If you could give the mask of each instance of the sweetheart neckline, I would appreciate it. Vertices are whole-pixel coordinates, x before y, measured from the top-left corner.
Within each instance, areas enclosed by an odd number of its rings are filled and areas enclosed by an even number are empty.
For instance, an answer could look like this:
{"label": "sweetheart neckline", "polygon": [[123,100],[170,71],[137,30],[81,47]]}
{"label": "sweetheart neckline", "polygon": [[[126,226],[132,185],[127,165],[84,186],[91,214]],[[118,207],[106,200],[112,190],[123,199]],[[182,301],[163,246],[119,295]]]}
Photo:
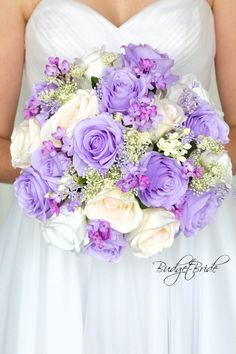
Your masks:
{"label": "sweetheart neckline", "polygon": [[102,20],[107,23],[112,27],[113,27],[117,30],[121,29],[127,25],[131,22],[135,20],[154,7],[161,2],[165,1],[163,0],[155,0],[151,3],[147,5],[143,8],[130,17],[120,25],[116,25],[100,12],[99,11],[84,3],[80,1],[76,0],[70,0],[70,1],[80,5],[81,6],[85,8],[89,11],[97,16]]}
{"label": "sweetheart neckline", "polygon": [[[119,26],[117,26],[104,16],[96,10],[78,0],[62,0],[60,1],[66,4],[76,5],[77,7],[81,7],[83,8],[92,14],[96,15],[102,21],[107,24],[113,29],[117,31],[121,30],[127,26],[135,21],[144,14],[156,6],[160,5],[161,4],[167,0],[156,0],[145,7],[129,18],[122,24]],[[40,0],[36,5],[33,10],[26,24],[26,30],[31,20],[38,11],[42,5],[46,4],[48,0]],[[212,9],[208,1],[209,0],[202,0],[203,3],[205,3],[209,10],[212,12]]]}

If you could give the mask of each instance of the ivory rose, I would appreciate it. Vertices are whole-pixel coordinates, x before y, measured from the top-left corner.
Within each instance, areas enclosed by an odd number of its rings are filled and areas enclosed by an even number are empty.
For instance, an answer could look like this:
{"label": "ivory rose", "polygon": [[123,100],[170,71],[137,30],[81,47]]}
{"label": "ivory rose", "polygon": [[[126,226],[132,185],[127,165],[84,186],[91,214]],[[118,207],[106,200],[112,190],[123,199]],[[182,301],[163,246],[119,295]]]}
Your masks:
{"label": "ivory rose", "polygon": [[[71,138],[73,130],[76,124],[82,119],[97,115],[99,112],[99,108],[98,99],[94,90],[85,90],[79,89],[75,95],[67,102],[59,108],[59,109],[43,126],[41,132],[41,137],[42,141],[52,140],[52,134],[56,132],[58,127],[65,129],[67,137]],[[58,146],[58,141],[53,140]]]}
{"label": "ivory rose", "polygon": [[36,119],[33,118],[28,120],[24,120],[19,126],[14,129],[11,139],[11,144],[10,148],[12,161],[13,168],[25,168],[31,166],[30,159],[32,152],[36,150],[41,144],[40,135],[40,125]]}
{"label": "ivory rose", "polygon": [[119,188],[115,187],[110,189],[105,189],[99,193],[96,197],[88,202],[85,208],[85,215],[90,219],[101,219],[109,222],[113,229],[122,233],[127,233],[133,230],[137,227],[140,222],[142,218],[142,211],[134,197],[127,197]]}
{"label": "ivory rose", "polygon": [[148,208],[143,211],[143,217],[141,222],[137,228],[131,232],[126,235],[126,238],[130,244],[130,245],[135,256],[142,258],[146,258],[156,254],[156,253],[160,252],[165,248],[169,248],[173,243],[175,234],[178,232],[180,223],[175,217],[173,213],[169,212],[162,208]]}
{"label": "ivory rose", "polygon": [[158,107],[158,110],[159,114],[163,116],[163,120],[158,124],[158,127],[155,136],[157,138],[159,138],[166,133],[174,129],[179,125],[186,120],[186,117],[182,108],[173,102],[167,99],[163,99],[157,103]]}

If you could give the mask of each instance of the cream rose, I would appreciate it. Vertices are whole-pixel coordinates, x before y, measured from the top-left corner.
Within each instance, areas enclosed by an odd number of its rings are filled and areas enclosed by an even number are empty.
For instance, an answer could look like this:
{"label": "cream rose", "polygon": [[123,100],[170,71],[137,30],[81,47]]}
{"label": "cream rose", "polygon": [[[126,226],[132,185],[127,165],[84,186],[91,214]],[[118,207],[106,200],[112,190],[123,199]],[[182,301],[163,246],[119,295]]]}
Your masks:
{"label": "cream rose", "polygon": [[156,254],[156,253],[160,252],[165,248],[169,248],[173,243],[175,234],[178,232],[180,223],[175,218],[173,213],[169,212],[162,208],[148,208],[143,211],[143,216],[142,220],[139,225],[136,229],[129,233],[125,237],[128,241],[134,254],[138,257],[146,258]]}
{"label": "cream rose", "polygon": [[63,250],[70,251],[80,252],[85,244],[86,245],[89,241],[87,234],[86,223],[86,219],[81,211],[69,212],[65,209],[61,210],[59,215],[53,218],[46,221],[43,226],[43,235],[47,242]]}
{"label": "cream rose", "polygon": [[[79,89],[75,95],[67,102],[62,106],[59,109],[43,126],[41,132],[41,140],[43,141],[52,140],[52,134],[55,133],[58,127],[66,129],[66,134],[69,138],[72,137],[73,130],[75,126],[80,120],[97,115],[99,112],[99,104],[98,99],[94,90],[85,90]],[[53,141],[58,147],[58,141]]]}
{"label": "cream rose", "polygon": [[31,153],[35,150],[41,145],[40,134],[40,125],[37,120],[32,118],[28,120],[24,120],[20,125],[15,128],[11,137],[11,142],[10,149],[12,161],[13,168],[25,168],[31,165],[30,161],[30,157]]}
{"label": "cream rose", "polygon": [[186,120],[186,117],[182,108],[173,102],[167,99],[163,99],[157,103],[159,113],[165,118],[158,124],[158,128],[156,132],[156,138],[159,138],[164,134],[174,129],[175,128],[184,121]]}
{"label": "cream rose", "polygon": [[122,233],[126,233],[131,231],[135,229],[138,225],[142,218],[142,211],[134,197],[127,198],[124,193],[122,193],[120,189],[116,187],[110,189],[106,189],[102,191],[93,199],[88,202],[85,208],[85,215],[90,219],[102,219],[110,223],[113,229]]}
{"label": "cream rose", "polygon": [[213,163],[211,162],[216,162],[221,165],[224,169],[225,175],[222,181],[220,182],[223,182],[228,186],[226,187],[231,188],[233,180],[232,165],[231,159],[227,153],[228,152],[223,152],[215,154],[207,151],[204,151],[201,155],[201,159],[205,165]]}

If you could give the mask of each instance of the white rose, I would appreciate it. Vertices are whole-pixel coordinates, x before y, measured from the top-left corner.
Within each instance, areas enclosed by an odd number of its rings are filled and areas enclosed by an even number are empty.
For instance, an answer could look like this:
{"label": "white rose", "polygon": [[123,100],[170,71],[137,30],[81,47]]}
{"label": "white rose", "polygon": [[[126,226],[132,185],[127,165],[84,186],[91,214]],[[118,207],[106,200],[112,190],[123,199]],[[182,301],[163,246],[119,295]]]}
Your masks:
{"label": "white rose", "polygon": [[59,215],[53,218],[46,221],[43,226],[43,235],[48,243],[53,245],[63,250],[70,251],[80,252],[84,245],[88,243],[89,241],[87,234],[86,223],[86,219],[82,212],[78,210],[74,212],[69,212],[65,209],[61,210]]}
{"label": "white rose", "polygon": [[232,169],[232,163],[230,158],[227,152],[214,153],[206,151],[204,151],[201,155],[201,159],[207,166],[207,164],[211,164],[212,162],[216,162],[220,164],[224,169],[225,171],[225,175],[223,180],[222,180],[227,186],[229,189],[232,185],[233,176]]}
{"label": "white rose", "polygon": [[191,89],[194,92],[202,99],[212,104],[212,103],[207,90],[204,89],[202,85],[198,80],[195,75],[191,74],[187,74],[182,76],[177,84],[172,86],[168,91],[168,95],[167,96],[168,98],[177,102],[184,89],[187,88]]}
{"label": "white rose", "polygon": [[122,233],[126,233],[131,231],[137,227],[142,218],[142,211],[138,203],[134,197],[128,198],[125,195],[119,188],[115,187],[111,189],[106,189],[102,191],[93,199],[88,202],[85,208],[85,215],[90,219],[102,219],[110,223],[112,228]]}
{"label": "white rose", "polygon": [[160,138],[162,136],[166,133],[174,129],[180,124],[186,120],[186,117],[182,108],[173,102],[167,99],[163,99],[158,102],[158,111],[164,118],[158,125],[157,132],[156,130],[155,136],[156,138]]}
{"label": "white rose", "polygon": [[90,80],[92,76],[100,78],[105,67],[105,65],[102,59],[102,57],[104,53],[104,47],[96,49],[95,49],[88,53],[84,56],[81,59],[81,63],[82,65],[87,67],[87,69],[85,73],[85,77],[89,80]]}
{"label": "white rose", "polygon": [[12,161],[13,168],[25,168],[31,166],[30,159],[31,153],[35,150],[41,145],[40,134],[40,125],[38,121],[32,118],[28,120],[24,120],[20,125],[15,128],[11,137],[11,142],[10,149]]}
{"label": "white rose", "polygon": [[53,140],[57,147],[60,143],[56,140],[52,138],[52,134],[56,132],[58,127],[66,129],[66,134],[70,139],[72,136],[73,130],[75,126],[80,120],[97,115],[99,112],[99,104],[97,96],[95,90],[85,90],[79,89],[76,94],[74,94],[72,98],[62,106],[59,109],[50,119],[46,121],[41,130],[41,141]]}
{"label": "white rose", "polygon": [[165,248],[169,248],[173,243],[175,234],[178,232],[180,223],[175,217],[173,213],[169,212],[164,209],[160,208],[148,208],[143,211],[143,218],[141,222],[137,228],[125,236],[129,242],[132,250],[134,254],[138,257],[146,258],[156,254],[156,253],[160,252]]}

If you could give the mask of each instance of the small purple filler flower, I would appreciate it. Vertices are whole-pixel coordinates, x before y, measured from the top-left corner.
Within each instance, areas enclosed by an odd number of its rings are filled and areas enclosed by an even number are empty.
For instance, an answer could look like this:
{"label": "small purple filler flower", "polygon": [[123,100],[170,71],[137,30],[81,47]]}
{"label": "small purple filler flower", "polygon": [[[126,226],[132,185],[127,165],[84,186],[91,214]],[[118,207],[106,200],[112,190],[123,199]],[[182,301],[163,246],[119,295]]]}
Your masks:
{"label": "small purple filler flower", "polygon": [[149,207],[163,207],[169,209],[178,202],[181,197],[186,193],[188,186],[188,180],[184,178],[182,174],[181,167],[176,161],[175,159],[164,156],[157,152],[151,151],[153,152],[148,152],[140,162],[141,167],[146,169],[145,175],[149,178],[149,183],[146,189],[139,192],[139,196],[143,204]]}
{"label": "small purple filler flower", "polygon": [[42,221],[43,221],[51,217],[53,213],[49,200],[45,196],[48,192],[52,192],[48,184],[40,175],[37,171],[30,167],[25,169],[23,173],[17,178],[14,184],[15,192],[18,199],[19,204],[25,211],[28,216],[37,218]]}
{"label": "small purple filler flower", "polygon": [[146,131],[150,129],[155,129],[157,126],[159,122],[163,120],[163,116],[158,113],[158,111],[157,107],[152,101],[152,97],[146,97],[146,96],[139,100],[138,99],[132,100],[131,99],[131,104],[129,109],[128,111],[128,115],[123,117],[123,121],[125,126],[131,126],[140,131]]}
{"label": "small purple filler flower", "polygon": [[24,119],[29,120],[27,119],[36,118],[42,126],[48,118],[52,116],[59,108],[60,106],[58,102],[54,101],[41,100],[40,98],[40,94],[44,91],[52,91],[58,89],[57,85],[53,83],[49,83],[45,81],[44,82],[40,82],[34,86],[34,89],[32,94],[28,101],[26,106],[24,109]]}
{"label": "small purple filler flower", "polygon": [[88,236],[90,240],[89,244],[85,246],[84,252],[99,259],[106,260],[110,262],[117,262],[119,259],[123,250],[127,243],[127,242],[124,238],[123,234],[112,229],[109,223],[105,221],[101,220],[94,220],[89,222],[88,226],[87,224]]}
{"label": "small purple filler flower", "polygon": [[107,113],[103,113],[93,118],[83,119],[76,125],[73,136],[73,144],[74,150],[73,163],[79,175],[81,175],[86,167],[94,168],[102,172],[106,172],[114,163],[119,151],[120,146],[123,142],[122,126],[117,122]]}

